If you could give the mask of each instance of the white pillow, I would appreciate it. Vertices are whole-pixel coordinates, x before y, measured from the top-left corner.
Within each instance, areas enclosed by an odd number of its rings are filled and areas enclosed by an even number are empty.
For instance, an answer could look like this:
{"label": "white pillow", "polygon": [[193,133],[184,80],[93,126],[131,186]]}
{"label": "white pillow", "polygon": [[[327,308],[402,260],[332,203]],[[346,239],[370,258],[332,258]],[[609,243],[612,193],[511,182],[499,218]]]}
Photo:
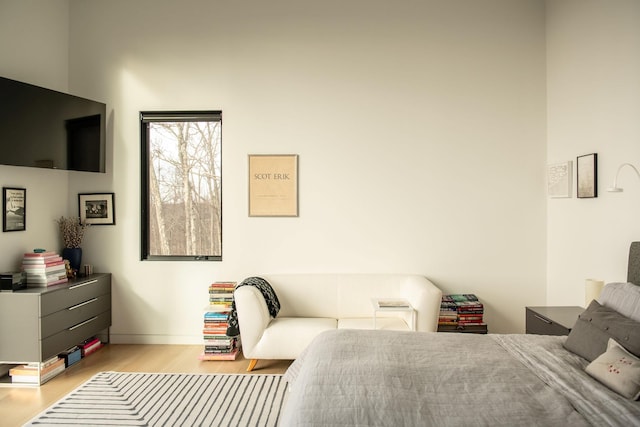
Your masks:
{"label": "white pillow", "polygon": [[640,397],[640,360],[625,349],[613,339],[609,339],[606,352],[601,355],[591,362],[585,369],[587,373],[614,391],[629,399],[638,400]]}
{"label": "white pillow", "polygon": [[609,283],[604,287],[598,300],[601,304],[610,308],[625,316],[634,320],[640,322],[640,286],[630,283]]}

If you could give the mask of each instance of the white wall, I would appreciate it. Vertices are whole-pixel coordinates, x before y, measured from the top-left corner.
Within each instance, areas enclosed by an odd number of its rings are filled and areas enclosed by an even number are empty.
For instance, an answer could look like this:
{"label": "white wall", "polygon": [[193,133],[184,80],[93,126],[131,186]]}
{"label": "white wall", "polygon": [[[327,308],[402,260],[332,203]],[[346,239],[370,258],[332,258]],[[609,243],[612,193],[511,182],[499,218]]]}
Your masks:
{"label": "white wall", "polygon": [[69,25],[69,0],[52,0],[44,2],[39,0],[0,0],[0,76],[8,78],[18,80],[60,91],[68,91]]}
{"label": "white wall", "polygon": [[594,199],[576,199],[574,190],[572,199],[550,199],[548,205],[548,290],[548,303],[554,305],[584,305],[584,282],[586,278],[597,278],[609,282],[626,280],[627,251],[631,241],[640,240],[640,181],[628,167],[620,173],[619,184],[624,187],[624,193],[607,193],[606,188],[611,186],[619,165],[628,161],[640,168],[640,2],[633,0],[602,1],[598,0],[556,0],[547,2],[548,120],[548,157],[550,163],[572,160],[577,156],[594,152],[598,152],[598,197]]}
{"label": "white wall", "polygon": [[[68,0],[53,0],[44,2],[36,0],[0,0],[0,76],[41,86],[60,91],[68,91],[68,71],[69,5]],[[62,215],[77,214],[77,203],[74,211],[70,211],[70,199],[74,198],[69,192],[69,177],[78,174],[64,171],[5,166],[0,166],[0,186],[26,188],[26,231],[0,233],[0,271],[15,271],[19,268],[23,253],[39,247],[55,250],[59,250],[62,244],[54,220]]]}
{"label": "white wall", "polygon": [[[536,0],[407,1],[393,4],[380,0],[301,2],[292,0],[235,2],[192,0],[178,2],[70,0],[69,90],[107,103],[109,111],[110,170],[105,175],[89,175],[69,180],[70,207],[79,191],[114,191],[116,195],[116,226],[92,227],[84,245],[85,258],[100,270],[113,272],[114,298],[113,342],[199,343],[208,283],[216,280],[240,280],[252,274],[284,272],[401,272],[425,274],[446,292],[474,292],[485,302],[490,332],[523,332],[525,305],[543,305],[546,297],[545,92],[545,4]],[[158,109],[223,109],[223,262],[143,262],[139,260],[140,204],[139,111]],[[296,218],[248,218],[247,213],[247,155],[254,153],[294,153],[300,155],[300,216]]]}

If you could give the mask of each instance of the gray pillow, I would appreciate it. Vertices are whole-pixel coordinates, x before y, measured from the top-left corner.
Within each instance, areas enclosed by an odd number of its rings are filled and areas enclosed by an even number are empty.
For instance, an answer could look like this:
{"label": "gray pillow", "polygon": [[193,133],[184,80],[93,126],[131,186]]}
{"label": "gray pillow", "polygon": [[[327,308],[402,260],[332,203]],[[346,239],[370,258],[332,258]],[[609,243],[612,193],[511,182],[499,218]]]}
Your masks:
{"label": "gray pillow", "polygon": [[640,286],[630,283],[608,283],[603,289],[598,300],[600,304],[608,307],[627,317],[640,322]]}
{"label": "gray pillow", "polygon": [[624,316],[612,309],[601,305],[595,299],[579,317],[564,344],[565,348],[591,362],[606,351],[609,338],[612,338],[636,356],[640,356],[640,323]]}

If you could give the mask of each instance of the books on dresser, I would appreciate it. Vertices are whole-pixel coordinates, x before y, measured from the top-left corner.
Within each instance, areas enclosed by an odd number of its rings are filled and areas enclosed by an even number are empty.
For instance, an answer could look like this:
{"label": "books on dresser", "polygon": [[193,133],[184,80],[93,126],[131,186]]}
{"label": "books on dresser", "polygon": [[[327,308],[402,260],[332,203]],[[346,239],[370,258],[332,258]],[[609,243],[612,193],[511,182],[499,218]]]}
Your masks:
{"label": "books on dresser", "polygon": [[29,252],[24,254],[22,262],[22,271],[26,281],[27,286],[32,287],[45,287],[68,282],[65,265],[63,259],[58,253],[51,251],[45,252]]}

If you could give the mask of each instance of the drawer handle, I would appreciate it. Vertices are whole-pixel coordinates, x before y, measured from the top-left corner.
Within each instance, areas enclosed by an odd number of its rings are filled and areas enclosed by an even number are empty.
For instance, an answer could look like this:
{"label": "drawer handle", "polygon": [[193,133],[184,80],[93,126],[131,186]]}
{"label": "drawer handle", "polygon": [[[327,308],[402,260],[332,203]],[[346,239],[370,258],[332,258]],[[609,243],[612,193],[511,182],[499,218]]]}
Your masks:
{"label": "drawer handle", "polygon": [[78,304],[74,306],[68,308],[67,310],[70,311],[74,310],[88,304],[90,304],[98,300],[97,296],[96,298],[92,298],[92,299]]}
{"label": "drawer handle", "polygon": [[72,331],[95,320],[99,317],[97,316],[95,316],[93,317],[69,328],[68,327],[68,331]]}
{"label": "drawer handle", "polygon": [[547,324],[552,324],[553,322],[548,320],[544,318],[534,314],[534,317],[538,319]]}
{"label": "drawer handle", "polygon": [[95,283],[99,280],[95,279],[90,281],[85,282],[69,287],[69,290],[71,290],[88,285]]}

